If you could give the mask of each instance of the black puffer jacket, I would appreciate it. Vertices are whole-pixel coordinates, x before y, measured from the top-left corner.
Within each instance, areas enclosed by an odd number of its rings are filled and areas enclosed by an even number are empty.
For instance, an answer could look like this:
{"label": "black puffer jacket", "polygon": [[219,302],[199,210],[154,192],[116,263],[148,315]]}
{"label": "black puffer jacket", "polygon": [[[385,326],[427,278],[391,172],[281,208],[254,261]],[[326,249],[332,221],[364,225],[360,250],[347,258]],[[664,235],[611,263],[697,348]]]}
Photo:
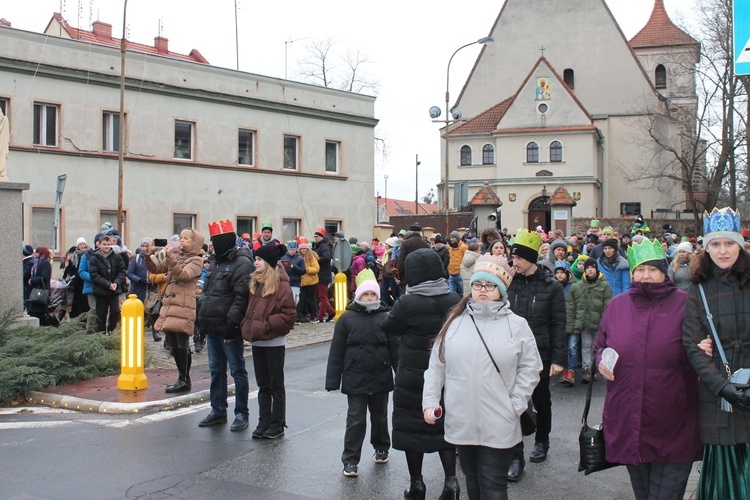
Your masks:
{"label": "black puffer jacket", "polygon": [[326,375],[325,390],[332,391],[341,388],[341,392],[348,395],[369,395],[389,392],[393,390],[393,368],[397,365],[398,342],[396,337],[387,337],[382,325],[388,314],[388,308],[383,302],[376,311],[369,312],[363,307],[352,301],[336,323],[330,349]]}
{"label": "black puffer jacket", "polygon": [[[110,250],[106,257],[100,252],[95,252],[89,257],[88,266],[93,288],[93,294],[96,296],[109,296],[121,294],[125,292],[126,275],[126,267],[120,255]],[[109,287],[109,283],[115,283],[117,287],[113,292]]]}
{"label": "black puffer jacket", "polygon": [[324,239],[314,245],[314,250],[318,256],[318,261],[320,266],[320,270],[318,274],[319,279],[319,283],[326,284],[330,284],[332,281],[332,248],[329,240]]}
{"label": "black puffer jacket", "polygon": [[389,336],[400,337],[399,360],[396,374],[393,398],[392,435],[393,447],[398,450],[428,453],[453,448],[444,439],[444,419],[439,419],[435,425],[427,425],[424,421],[421,405],[424,381],[423,376],[428,367],[433,340],[439,332],[446,314],[460,299],[459,295],[453,292],[436,296],[409,294],[400,298],[395,304],[384,326]]}
{"label": "black puffer jacket", "polygon": [[564,293],[562,284],[556,280],[549,269],[540,265],[534,274],[528,277],[517,272],[508,290],[508,296],[513,312],[526,319],[534,334],[540,356],[543,361],[565,366],[567,359],[566,336],[565,332],[566,322],[566,307]]}
{"label": "black puffer jacket", "polygon": [[229,253],[226,259],[220,262],[212,261],[205,278],[198,319],[198,324],[202,331],[208,334],[224,334],[224,326],[230,326],[238,329],[246,311],[249,297],[248,283],[250,274],[255,271],[250,250],[246,248],[236,248]]}
{"label": "black puffer jacket", "polygon": [[419,232],[409,232],[401,244],[397,261],[397,269],[401,280],[405,275],[405,261],[409,254],[414,251],[421,248],[429,248],[429,244],[422,237]]}

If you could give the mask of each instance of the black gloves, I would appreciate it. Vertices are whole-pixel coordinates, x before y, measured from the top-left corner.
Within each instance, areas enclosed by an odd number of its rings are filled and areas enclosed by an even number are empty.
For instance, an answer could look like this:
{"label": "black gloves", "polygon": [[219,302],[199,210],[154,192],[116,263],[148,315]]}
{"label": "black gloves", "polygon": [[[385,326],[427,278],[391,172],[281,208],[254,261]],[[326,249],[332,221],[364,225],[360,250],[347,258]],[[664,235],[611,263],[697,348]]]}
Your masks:
{"label": "black gloves", "polygon": [[226,325],[224,328],[224,340],[228,341],[241,340],[242,338],[241,332],[239,326]]}
{"label": "black gloves", "polygon": [[739,384],[729,383],[720,390],[720,395],[735,408],[744,411],[750,412],[750,395],[747,391],[750,386],[746,384]]}

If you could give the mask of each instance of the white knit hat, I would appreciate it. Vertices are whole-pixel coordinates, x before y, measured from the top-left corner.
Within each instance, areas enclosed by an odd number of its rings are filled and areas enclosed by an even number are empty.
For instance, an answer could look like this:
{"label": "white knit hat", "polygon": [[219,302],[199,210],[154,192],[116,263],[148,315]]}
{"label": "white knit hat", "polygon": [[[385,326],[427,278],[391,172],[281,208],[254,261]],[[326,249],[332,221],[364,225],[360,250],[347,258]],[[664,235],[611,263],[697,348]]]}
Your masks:
{"label": "white knit hat", "polygon": [[680,243],[677,247],[677,251],[685,251],[689,253],[691,253],[694,251],[691,243],[686,241]]}
{"label": "white knit hat", "polygon": [[83,244],[87,244],[87,243],[84,237],[79,237],[76,242],[76,246],[77,246],[83,243]]}

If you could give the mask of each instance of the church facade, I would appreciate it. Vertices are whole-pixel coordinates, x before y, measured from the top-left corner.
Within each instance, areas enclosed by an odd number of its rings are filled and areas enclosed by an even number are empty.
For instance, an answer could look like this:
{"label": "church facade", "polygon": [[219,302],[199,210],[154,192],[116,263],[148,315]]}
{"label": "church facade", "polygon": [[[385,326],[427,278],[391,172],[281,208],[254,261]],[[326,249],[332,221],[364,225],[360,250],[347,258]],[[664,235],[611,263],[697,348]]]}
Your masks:
{"label": "church facade", "polygon": [[562,185],[575,202],[572,217],[613,217],[632,218],[641,213],[649,217],[686,208],[682,183],[666,176],[677,171],[672,159],[651,136],[655,133],[677,138],[689,127],[697,106],[694,72],[700,56],[700,44],[671,23],[661,0],[657,0],[647,25],[631,40],[626,39],[604,0],[568,0],[562,3],[537,0],[506,0],[489,34],[495,41],[484,46],[453,108],[459,108],[465,120],[452,124],[448,132],[450,206],[461,206],[487,183],[503,202],[500,225],[512,229],[541,226],[546,230],[565,227],[570,213],[550,205],[549,198]]}

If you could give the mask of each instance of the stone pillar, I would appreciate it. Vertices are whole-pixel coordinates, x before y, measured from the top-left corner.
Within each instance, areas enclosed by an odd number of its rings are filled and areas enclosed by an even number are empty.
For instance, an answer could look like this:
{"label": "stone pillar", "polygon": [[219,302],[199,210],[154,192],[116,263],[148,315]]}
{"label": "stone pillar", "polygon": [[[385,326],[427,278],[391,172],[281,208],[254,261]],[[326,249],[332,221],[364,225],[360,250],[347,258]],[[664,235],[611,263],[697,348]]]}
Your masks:
{"label": "stone pillar", "polygon": [[4,312],[12,308],[18,311],[19,315],[23,309],[22,258],[23,233],[22,224],[23,219],[22,212],[22,191],[29,189],[29,183],[0,182],[0,236],[0,281],[3,285],[0,289],[0,312]]}

